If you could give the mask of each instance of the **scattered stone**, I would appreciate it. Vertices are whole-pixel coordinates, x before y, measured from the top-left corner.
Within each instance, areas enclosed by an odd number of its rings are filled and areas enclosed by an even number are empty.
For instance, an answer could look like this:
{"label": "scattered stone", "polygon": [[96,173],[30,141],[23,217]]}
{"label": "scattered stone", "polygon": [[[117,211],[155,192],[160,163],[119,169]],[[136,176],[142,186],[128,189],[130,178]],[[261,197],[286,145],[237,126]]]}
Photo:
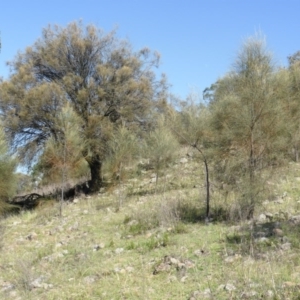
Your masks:
{"label": "scattered stone", "polygon": [[284,236],[280,238],[281,243],[284,243],[282,244],[287,243],[289,242],[289,239],[285,236]]}
{"label": "scattered stone", "polygon": [[76,197],[73,201],[73,204],[75,204],[79,203],[79,199],[77,198]]}
{"label": "scattered stone", "polygon": [[264,238],[268,235],[267,232],[263,231],[257,231],[259,232],[254,232],[253,236],[255,237],[253,238]]}
{"label": "scattered stone", "polygon": [[243,292],[241,296],[241,299],[248,299],[254,297],[257,299],[257,297],[258,293],[255,291],[250,291],[246,292]]}
{"label": "scattered stone", "polygon": [[54,253],[54,254],[47,256],[43,257],[43,259],[47,261],[52,262],[57,259],[60,258],[64,257],[64,255],[68,253],[68,250],[63,250],[63,252]]}
{"label": "scattered stone", "polygon": [[104,248],[105,246],[105,244],[103,243],[99,243],[101,244],[98,244],[93,247],[93,251],[99,251],[99,250]]}
{"label": "scattered stone", "polygon": [[39,277],[34,280],[30,283],[31,288],[42,288],[43,286],[43,282],[45,279],[45,278],[43,275]]}
{"label": "scattered stone", "polygon": [[75,222],[71,227],[70,226],[68,230],[71,231],[77,231],[79,227],[79,222]]}
{"label": "scattered stone", "polygon": [[177,265],[178,266],[180,262],[180,261],[175,258],[171,257],[169,259],[170,264]]}
{"label": "scattered stone", "polygon": [[211,299],[213,298],[211,292],[211,290],[207,288],[208,289],[206,289],[202,292],[198,291],[198,290],[191,293],[190,297],[188,299],[190,300]]}
{"label": "scattered stone", "polygon": [[168,282],[173,282],[177,281],[177,277],[173,275],[168,277]]}
{"label": "scattered stone", "polygon": [[228,264],[232,263],[238,259],[241,258],[237,255],[232,255],[234,256],[229,256],[224,259],[225,263],[229,263]]}
{"label": "scattered stone", "polygon": [[153,234],[150,232],[149,231],[146,235],[146,238],[150,238]]}
{"label": "scattered stone", "polygon": [[187,276],[183,276],[180,280],[180,282],[184,283],[187,279],[189,277]]}
{"label": "scattered stone", "polygon": [[26,238],[26,239],[31,241],[32,240],[36,238],[37,234],[34,232],[30,233]]}
{"label": "scattered stone", "polygon": [[273,214],[271,213],[265,213],[266,218],[270,221],[273,219]]}
{"label": "scattered stone", "polygon": [[151,178],[150,183],[156,183],[156,178]]}
{"label": "scattered stone", "polygon": [[84,210],[83,213],[84,214],[88,214],[88,210]]}
{"label": "scattered stone", "polygon": [[116,255],[117,254],[121,254],[124,250],[124,248],[118,248],[116,249],[115,250]]}
{"label": "scattered stone", "polygon": [[292,216],[289,220],[290,223],[294,225],[299,225],[300,223],[300,215],[295,215],[297,216]]}
{"label": "scattered stone", "polygon": [[132,273],[134,270],[134,268],[129,266],[125,268],[115,267],[114,270],[115,273],[125,274],[128,273]]}
{"label": "scattered stone", "polygon": [[189,298],[189,300],[193,300],[200,299],[200,298],[202,295],[202,294],[199,290],[195,290],[197,291],[192,292]]}
{"label": "scattered stone", "polygon": [[280,244],[280,249],[286,251],[291,249],[291,243],[287,242],[288,243],[285,243],[281,245]]}
{"label": "scattered stone", "polygon": [[225,290],[230,292],[236,290],[236,287],[232,284],[228,283],[226,284],[222,284],[216,289],[220,291],[221,290]]}
{"label": "scattered stone", "polygon": [[284,234],[282,230],[278,228],[274,228],[273,230],[273,234],[278,237],[282,237]]}
{"label": "scattered stone", "polygon": [[256,242],[259,243],[263,244],[264,243],[268,243],[269,242],[269,238],[265,237],[261,237],[257,239]]}
{"label": "scattered stone", "polygon": [[187,277],[186,274],[186,270],[195,266],[195,263],[190,260],[186,259],[178,259],[174,257],[166,255],[160,264],[154,268],[153,274],[155,275],[162,272],[167,272],[171,270],[171,268],[175,268],[177,271],[177,278],[182,282],[183,282],[187,279],[185,278],[182,280],[183,277]]}
{"label": "scattered stone", "polygon": [[[182,263],[187,269],[192,268],[194,268],[195,267],[195,263],[192,261],[188,259],[184,259]],[[180,264],[179,265],[180,267]]]}
{"label": "scattered stone", "polygon": [[114,269],[115,274],[116,273],[120,273],[121,269],[122,268],[116,267]]}
{"label": "scattered stone", "polygon": [[138,221],[136,220],[132,220],[127,223],[129,226],[137,225],[138,223]]}
{"label": "scattered stone", "polygon": [[267,217],[266,216],[265,214],[260,214],[257,219],[257,220],[259,223],[263,223],[266,222]]}
{"label": "scattered stone", "polygon": [[202,249],[198,249],[193,252],[195,256],[199,256],[197,257],[204,255],[208,253],[204,250]]}
{"label": "scattered stone", "polygon": [[179,162],[182,164],[186,164],[188,161],[188,159],[184,157],[185,158],[181,158]]}
{"label": "scattered stone", "polygon": [[227,283],[224,288],[225,290],[230,291],[236,290],[236,288],[233,284]]}

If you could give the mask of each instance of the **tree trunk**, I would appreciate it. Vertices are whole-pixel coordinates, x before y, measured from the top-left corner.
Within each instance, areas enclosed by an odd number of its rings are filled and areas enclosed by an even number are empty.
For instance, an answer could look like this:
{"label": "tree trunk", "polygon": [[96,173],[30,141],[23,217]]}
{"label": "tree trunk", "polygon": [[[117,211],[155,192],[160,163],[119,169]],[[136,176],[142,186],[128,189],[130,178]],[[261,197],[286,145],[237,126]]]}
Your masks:
{"label": "tree trunk", "polygon": [[102,162],[99,156],[97,155],[95,156],[94,156],[90,159],[88,161],[91,173],[91,179],[89,183],[89,188],[91,193],[95,193],[99,191],[102,185],[102,178],[101,174],[102,166]]}
{"label": "tree trunk", "polygon": [[206,214],[205,223],[207,224],[209,223],[210,211],[210,187],[209,174],[208,163],[205,157],[204,158],[205,169],[206,175]]}

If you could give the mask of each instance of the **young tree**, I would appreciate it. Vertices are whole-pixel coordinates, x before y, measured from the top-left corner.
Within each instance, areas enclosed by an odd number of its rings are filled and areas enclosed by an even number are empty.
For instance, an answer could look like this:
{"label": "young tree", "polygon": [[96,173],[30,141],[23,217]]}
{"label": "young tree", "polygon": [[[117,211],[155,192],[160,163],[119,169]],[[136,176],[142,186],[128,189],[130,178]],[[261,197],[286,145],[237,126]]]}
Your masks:
{"label": "young tree", "polygon": [[207,107],[200,103],[198,95],[192,94],[187,99],[187,101],[183,102],[180,108],[180,112],[171,111],[170,118],[171,123],[169,125],[177,136],[181,143],[185,144],[195,149],[199,154],[204,165],[205,171],[206,197],[206,215],[205,222],[208,223],[210,215],[210,179],[209,162],[212,156],[211,149],[212,149],[211,145],[213,141],[213,138],[210,131],[210,113]]}
{"label": "young tree", "polygon": [[18,54],[14,61],[10,62],[12,73],[9,79],[0,85],[0,108],[13,145],[18,148],[25,161],[30,163],[43,148],[47,140],[51,137],[57,138],[58,133],[54,122],[65,103],[69,103],[77,114],[82,120],[83,124],[78,133],[86,141],[86,146],[82,153],[89,166],[91,174],[90,186],[92,191],[97,191],[101,186],[101,170],[103,161],[107,154],[107,143],[111,138],[115,128],[124,122],[133,129],[139,126],[146,126],[151,117],[150,110],[155,101],[162,95],[165,88],[165,80],[157,81],[153,68],[158,66],[159,60],[159,55],[145,48],[135,53],[128,41],[117,40],[114,32],[106,34],[92,25],[84,27],[81,22],[69,24],[65,29],[58,26],[50,26],[44,29],[41,38],[24,52]]}
{"label": "young tree", "polygon": [[82,137],[78,133],[82,126],[82,120],[76,113],[68,103],[67,103],[58,114],[55,121],[56,135],[49,138],[45,145],[44,151],[41,156],[38,163],[37,168],[42,170],[43,176],[52,182],[61,183],[61,199],[60,212],[61,212],[65,189],[68,179],[75,178],[80,168],[83,161],[82,153],[85,147],[85,142]]}
{"label": "young tree", "polygon": [[114,132],[113,137],[108,144],[108,149],[109,154],[106,160],[104,165],[104,169],[108,171],[112,176],[112,179],[117,182],[119,191],[118,190],[119,200],[119,207],[121,207],[123,200],[126,195],[122,193],[121,186],[122,181],[126,178],[127,173],[126,167],[130,167],[133,161],[138,155],[140,151],[139,143],[138,139],[134,133],[129,130],[124,126],[121,126]]}
{"label": "young tree", "polygon": [[286,144],[290,147],[289,151],[293,153],[293,157],[296,162],[299,162],[300,149],[300,88],[300,51],[289,57],[289,68],[286,70],[282,70],[280,75],[281,82],[285,83],[284,94],[282,98],[283,105],[283,109],[285,113],[284,121],[287,127],[287,135],[289,138]]}
{"label": "young tree", "polygon": [[166,126],[165,120],[162,116],[158,121],[156,128],[152,131],[149,134],[146,138],[146,141],[144,146],[145,152],[144,150],[144,155],[149,159],[150,163],[154,168],[156,175],[156,188],[158,182],[159,174],[162,168],[175,157],[177,149],[179,145],[172,131]]}
{"label": "young tree", "polygon": [[272,163],[276,149],[276,141],[280,135],[280,109],[271,55],[266,49],[264,40],[257,38],[251,38],[246,41],[238,55],[232,71],[218,82],[211,108],[213,115],[213,127],[218,135],[218,144],[220,163],[215,165],[219,167],[219,174],[224,174],[223,179],[233,186],[239,187],[242,191],[241,208],[241,218],[253,218],[255,206],[259,201],[259,193],[262,188],[262,181],[260,177],[260,170]]}
{"label": "young tree", "polygon": [[15,172],[16,166],[17,164],[16,159],[12,158],[8,150],[8,146],[6,141],[6,137],[4,132],[3,127],[0,127],[0,213],[5,212],[6,201],[15,194],[17,186],[17,180]]}
{"label": "young tree", "polygon": [[121,126],[114,132],[113,137],[108,144],[109,151],[108,149],[109,154],[106,161],[107,165],[107,169],[111,172],[114,178],[118,178],[120,183],[124,176],[124,168],[130,164],[134,158],[136,158],[139,152],[138,140],[136,136],[124,126]]}

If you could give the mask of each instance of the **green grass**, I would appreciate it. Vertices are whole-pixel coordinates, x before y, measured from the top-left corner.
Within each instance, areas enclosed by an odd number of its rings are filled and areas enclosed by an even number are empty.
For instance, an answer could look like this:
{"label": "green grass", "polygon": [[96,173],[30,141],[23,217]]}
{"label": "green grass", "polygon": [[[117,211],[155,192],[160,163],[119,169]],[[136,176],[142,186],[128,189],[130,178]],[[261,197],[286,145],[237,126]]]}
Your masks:
{"label": "green grass", "polygon": [[[58,216],[59,208],[58,204],[41,207],[37,210],[7,217],[1,220],[0,243],[0,299],[7,299],[150,299],[188,299],[193,295],[197,299],[297,299],[300,292],[300,235],[299,226],[291,225],[288,221],[290,215],[300,214],[298,179],[299,165],[295,164],[277,173],[270,181],[271,192],[266,193],[266,200],[273,198],[256,209],[256,216],[263,212],[273,213],[273,220],[261,225],[254,222],[236,223],[225,222],[227,210],[235,196],[231,193],[226,197],[217,191],[212,193],[212,210],[215,220],[208,226],[204,224],[204,211],[205,203],[203,195],[205,188],[200,184],[203,179],[202,165],[192,160],[188,165],[175,165],[165,170],[166,177],[161,178],[157,192],[153,193],[154,187],[150,180],[151,170],[142,173],[132,185],[128,180],[128,192],[124,192],[122,206],[119,202],[119,196],[113,191],[90,198],[83,198],[76,204],[64,204],[62,218]],[[279,222],[285,238],[270,235],[266,241],[258,242],[256,237],[260,231],[272,232],[273,222]],[[182,262],[183,267],[173,264],[167,265],[165,270],[156,272],[163,264],[166,256]],[[287,240],[291,245],[290,249],[283,250],[282,246]],[[283,204],[272,201],[284,195]],[[188,261],[192,263],[191,268],[184,263]],[[188,177],[178,175],[179,170]]]}

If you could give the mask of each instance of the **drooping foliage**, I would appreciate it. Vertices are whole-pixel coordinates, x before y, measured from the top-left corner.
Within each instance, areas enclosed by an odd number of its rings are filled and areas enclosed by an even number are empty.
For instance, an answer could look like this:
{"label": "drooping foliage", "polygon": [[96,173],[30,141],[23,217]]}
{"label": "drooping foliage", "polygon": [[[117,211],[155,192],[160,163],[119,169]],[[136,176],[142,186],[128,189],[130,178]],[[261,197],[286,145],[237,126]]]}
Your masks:
{"label": "drooping foliage", "polygon": [[50,26],[44,29],[41,37],[33,45],[17,55],[15,60],[9,63],[12,71],[10,78],[2,83],[0,87],[0,108],[13,146],[17,149],[24,162],[31,164],[43,150],[46,142],[50,138],[58,139],[59,130],[56,126],[56,119],[62,109],[68,102],[80,118],[83,125],[79,133],[85,142],[85,148],[82,153],[89,166],[91,174],[91,191],[97,191],[101,185],[101,170],[102,164],[107,154],[107,144],[111,138],[115,127],[123,123],[130,128],[145,127],[150,121],[151,109],[154,103],[164,94],[165,82],[157,80],[153,68],[158,66],[159,60],[159,55],[145,48],[137,52],[133,51],[129,42],[117,39],[115,32],[105,33],[92,25],[84,27],[82,22],[69,24],[65,29],[58,26]]}

